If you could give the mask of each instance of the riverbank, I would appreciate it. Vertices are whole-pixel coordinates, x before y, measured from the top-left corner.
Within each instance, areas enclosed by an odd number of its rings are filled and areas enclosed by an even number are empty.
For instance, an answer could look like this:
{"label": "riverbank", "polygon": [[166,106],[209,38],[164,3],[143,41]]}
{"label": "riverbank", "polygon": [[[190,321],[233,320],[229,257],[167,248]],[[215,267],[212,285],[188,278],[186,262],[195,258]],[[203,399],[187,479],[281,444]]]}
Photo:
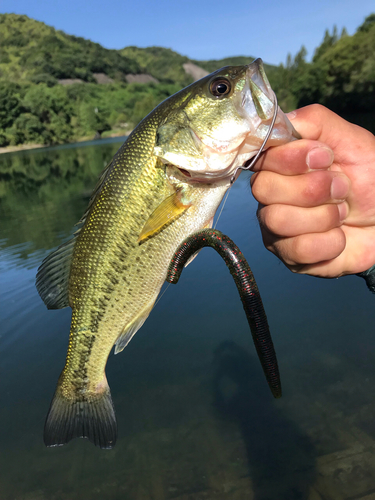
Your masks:
{"label": "riverbank", "polygon": [[[47,148],[52,146],[47,144],[41,144],[31,143],[29,144],[22,144],[14,146],[10,146],[0,147],[0,154],[16,152],[34,149]],[[128,136],[131,132],[131,130],[117,129],[118,130],[113,130],[105,132],[101,135],[101,139],[116,137]],[[86,136],[75,139],[72,143],[76,143],[90,141],[96,138],[93,136]]]}

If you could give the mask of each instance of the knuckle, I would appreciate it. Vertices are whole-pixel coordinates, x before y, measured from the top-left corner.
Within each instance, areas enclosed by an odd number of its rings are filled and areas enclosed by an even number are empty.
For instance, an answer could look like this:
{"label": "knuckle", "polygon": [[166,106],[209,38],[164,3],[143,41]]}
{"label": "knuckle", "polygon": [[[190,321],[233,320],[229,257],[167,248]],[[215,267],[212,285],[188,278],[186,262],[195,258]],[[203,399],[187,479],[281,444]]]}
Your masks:
{"label": "knuckle", "polygon": [[302,264],[303,263],[307,263],[309,259],[310,253],[310,245],[307,238],[303,236],[293,238],[291,244],[291,252],[294,258],[294,262]]}
{"label": "knuckle", "polygon": [[320,104],[315,104],[317,103],[307,106],[312,115],[320,117],[325,116],[331,112],[324,106]]}
{"label": "knuckle", "polygon": [[272,253],[273,253],[278,256],[277,252],[275,250],[275,243],[274,239],[270,237],[270,236],[266,231],[261,228],[262,237],[263,243],[266,249]]}
{"label": "knuckle", "polygon": [[363,139],[363,141],[365,141],[368,143],[373,145],[375,142],[375,137],[373,133],[368,130],[353,124],[351,124],[355,127],[361,129],[356,133],[360,133],[362,135]]}
{"label": "knuckle", "polygon": [[254,174],[251,178],[251,185],[252,193],[254,197],[257,201],[262,202],[266,197],[267,193],[269,189],[269,180],[267,175],[264,175],[268,172],[261,172]]}
{"label": "knuckle", "polygon": [[256,216],[259,224],[261,228],[264,228],[265,226],[264,220],[265,214],[264,215],[265,208],[263,205],[259,204],[258,203],[258,208],[256,212]]}
{"label": "knuckle", "polygon": [[287,238],[283,239],[277,239],[274,241],[272,246],[269,250],[273,253],[288,267],[298,264],[294,257],[293,250],[291,243],[292,239]]}
{"label": "knuckle", "polygon": [[275,205],[271,205],[263,209],[261,216],[263,226],[267,228],[271,233],[276,234],[280,234],[280,229],[284,224],[284,218],[282,214],[279,206]]}

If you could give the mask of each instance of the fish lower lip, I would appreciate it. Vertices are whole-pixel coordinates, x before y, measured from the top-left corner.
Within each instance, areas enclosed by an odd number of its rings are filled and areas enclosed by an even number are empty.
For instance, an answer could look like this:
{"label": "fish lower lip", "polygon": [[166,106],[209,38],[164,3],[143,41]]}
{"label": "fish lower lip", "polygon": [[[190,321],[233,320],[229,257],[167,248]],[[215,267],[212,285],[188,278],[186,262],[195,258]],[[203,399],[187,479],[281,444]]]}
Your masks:
{"label": "fish lower lip", "polygon": [[176,165],[170,163],[168,167],[175,168],[179,172],[188,179],[185,180],[191,184],[211,184],[219,180],[222,180],[231,176],[226,175],[218,179],[216,176],[204,174],[200,175],[200,172],[191,172]]}
{"label": "fish lower lip", "polygon": [[192,176],[192,174],[186,170],[179,167],[176,167],[183,176],[188,178],[190,183],[195,183],[199,184],[204,183],[209,183],[207,178],[199,177]]}

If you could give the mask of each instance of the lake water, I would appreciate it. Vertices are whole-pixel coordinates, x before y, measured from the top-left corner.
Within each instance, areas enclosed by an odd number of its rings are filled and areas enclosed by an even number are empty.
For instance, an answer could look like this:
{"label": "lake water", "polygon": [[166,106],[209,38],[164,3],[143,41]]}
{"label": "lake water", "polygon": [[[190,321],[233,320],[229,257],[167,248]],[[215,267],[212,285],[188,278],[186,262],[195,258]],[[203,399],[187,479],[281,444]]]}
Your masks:
{"label": "lake water", "polygon": [[246,256],[255,275],[264,303],[278,357],[284,397],[274,400],[264,379],[237,291],[226,266],[214,251],[206,248],[184,272],[178,285],[170,285],[142,328],[122,354],[108,358],[107,374],[117,414],[119,438],[113,450],[99,450],[86,440],[77,439],[62,447],[45,449],[43,442],[44,422],[66,354],[71,310],[47,311],[34,286],[36,270],[45,256],[71,234],[73,226],[82,214],[99,173],[119,147],[118,139],[1,155],[0,164],[0,300],[0,500],[296,500],[375,499],[375,372],[374,297],[359,277],[324,280],[292,274],[263,247],[255,214],[257,205],[250,192],[248,175],[242,174],[231,191],[217,227],[235,241]]}

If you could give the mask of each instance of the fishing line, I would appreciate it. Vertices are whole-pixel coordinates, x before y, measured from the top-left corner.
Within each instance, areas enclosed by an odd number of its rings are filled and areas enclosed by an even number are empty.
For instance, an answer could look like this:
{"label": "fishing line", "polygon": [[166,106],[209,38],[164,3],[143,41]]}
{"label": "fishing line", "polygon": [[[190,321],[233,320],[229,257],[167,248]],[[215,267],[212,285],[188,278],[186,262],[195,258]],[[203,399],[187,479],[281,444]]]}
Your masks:
{"label": "fishing line", "polygon": [[213,227],[215,230],[218,223],[218,222],[222,213],[227,200],[231,189],[233,184],[231,182],[231,185],[229,189],[227,191],[224,200],[222,204],[221,209],[218,215],[215,223]]}
{"label": "fishing line", "polygon": [[255,156],[249,164],[249,165],[245,166],[241,166],[237,168],[233,175],[231,179],[231,184],[233,184],[237,174],[238,170],[250,170],[255,164],[259,157],[263,151],[270,136],[273,130],[277,115],[278,109],[278,104],[277,97],[275,93],[273,93],[274,95],[273,104],[274,102],[274,108],[273,117],[270,126],[263,142],[260,148]]}
{"label": "fishing line", "polygon": [[[216,228],[217,224],[222,213],[232,187],[232,184],[227,191],[222,204],[221,209],[219,213],[213,228],[214,229]],[[170,285],[170,283],[168,283],[168,284],[164,290],[161,294],[157,299],[154,305],[154,307],[155,307],[164,295],[166,292]]]}
{"label": "fishing line", "polygon": [[[274,92],[274,100],[273,98],[274,108],[273,117],[270,126],[263,142],[260,148],[257,153],[248,166],[242,166],[237,168],[233,175],[231,179],[231,184],[226,194],[219,213],[215,223],[213,227],[215,230],[226,203],[231,189],[235,179],[238,170],[250,170],[255,164],[259,157],[263,151],[270,136],[273,130],[277,115],[278,107],[278,103],[276,94]],[[158,298],[153,307],[155,307],[164,295],[169,287],[170,283],[169,283],[162,293]]]}
{"label": "fishing line", "polygon": [[230,181],[231,185],[226,194],[220,210],[219,214],[213,227],[215,230],[219,220],[222,213],[228,197],[232,186],[236,177],[238,170],[250,170],[255,164],[259,157],[263,151],[270,136],[273,130],[277,115],[278,107],[278,103],[276,94],[274,92],[274,97],[273,101],[274,105],[273,117],[270,126],[263,142],[260,148],[257,153],[248,166],[241,166],[236,169]]}
{"label": "fishing line", "polygon": [[168,283],[168,284],[165,288],[163,292],[161,294],[157,299],[153,307],[155,307],[157,304],[159,302],[166,292],[170,285],[170,283]]}

